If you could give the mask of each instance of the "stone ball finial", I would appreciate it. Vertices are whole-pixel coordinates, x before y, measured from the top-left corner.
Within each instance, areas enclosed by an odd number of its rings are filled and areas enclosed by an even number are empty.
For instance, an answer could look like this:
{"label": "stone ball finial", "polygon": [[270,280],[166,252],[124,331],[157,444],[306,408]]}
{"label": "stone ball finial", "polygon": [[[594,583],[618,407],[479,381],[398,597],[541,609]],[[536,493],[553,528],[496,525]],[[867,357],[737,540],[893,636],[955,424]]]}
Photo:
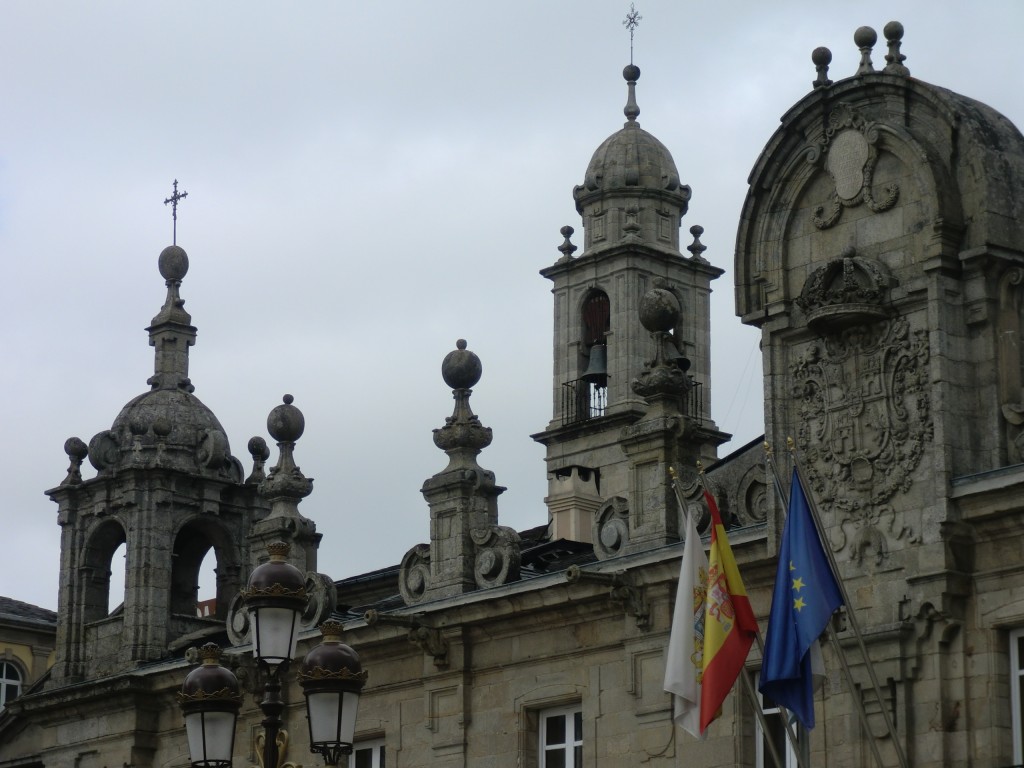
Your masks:
{"label": "stone ball finial", "polygon": [[88,447],[79,437],[69,437],[64,444],[64,450],[68,457],[80,461],[84,460],[88,454]]}
{"label": "stone ball finial", "polygon": [[678,322],[681,312],[681,308],[678,300],[675,295],[662,284],[657,284],[642,297],[639,310],[640,320],[643,326],[650,332],[667,332],[674,328]]}
{"label": "stone ball finial", "polygon": [[278,442],[295,442],[304,433],[304,417],[301,411],[292,404],[294,399],[292,395],[286,394],[283,398],[283,404],[276,407],[268,414],[267,429],[271,436]]}
{"label": "stone ball finial", "polygon": [[871,26],[861,26],[854,32],[854,41],[858,48],[870,48],[874,46],[877,41],[877,33]]}
{"label": "stone ball finial", "polygon": [[892,41],[901,40],[904,34],[904,26],[898,21],[889,21],[883,29],[883,33],[887,41]]}
{"label": "stone ball finial", "polygon": [[182,280],[187,273],[189,266],[188,256],[184,249],[176,245],[172,245],[167,247],[160,253],[158,261],[158,266],[161,276],[166,280]]}
{"label": "stone ball finial", "polygon": [[482,376],[482,365],[478,356],[474,353],[467,350],[467,342],[463,338],[456,341],[457,349],[448,353],[442,363],[442,377],[446,384],[453,389],[469,389],[476,385]]}
{"label": "stone ball finial", "polygon": [[628,82],[636,82],[639,78],[641,73],[639,67],[633,64],[628,64],[623,70],[623,77]]}
{"label": "stone ball finial", "polygon": [[270,456],[270,451],[265,440],[262,437],[256,436],[249,440],[247,448],[253,459],[259,461],[266,461]]}
{"label": "stone ball finial", "polygon": [[832,60],[832,52],[826,47],[822,46],[815,48],[811,55],[812,61],[815,66],[817,75],[815,81],[811,84],[815,88],[826,87],[833,83],[828,77],[829,66]]}

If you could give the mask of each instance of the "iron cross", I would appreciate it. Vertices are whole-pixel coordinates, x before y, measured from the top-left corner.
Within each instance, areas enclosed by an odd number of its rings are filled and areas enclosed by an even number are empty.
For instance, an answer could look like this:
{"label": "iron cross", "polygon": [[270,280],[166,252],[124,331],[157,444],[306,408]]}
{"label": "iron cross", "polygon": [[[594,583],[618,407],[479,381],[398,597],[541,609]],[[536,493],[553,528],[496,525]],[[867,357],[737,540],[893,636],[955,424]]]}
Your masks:
{"label": "iron cross", "polygon": [[172,243],[176,245],[176,230],[177,208],[180,201],[187,197],[187,191],[178,193],[178,182],[176,178],[173,182],[173,192],[172,196],[164,200],[164,205],[172,204],[173,232],[173,238]]}
{"label": "iron cross", "polygon": [[622,24],[629,29],[630,35],[630,64],[633,64],[633,46],[634,32],[642,17],[636,9],[634,3],[631,3],[629,12]]}

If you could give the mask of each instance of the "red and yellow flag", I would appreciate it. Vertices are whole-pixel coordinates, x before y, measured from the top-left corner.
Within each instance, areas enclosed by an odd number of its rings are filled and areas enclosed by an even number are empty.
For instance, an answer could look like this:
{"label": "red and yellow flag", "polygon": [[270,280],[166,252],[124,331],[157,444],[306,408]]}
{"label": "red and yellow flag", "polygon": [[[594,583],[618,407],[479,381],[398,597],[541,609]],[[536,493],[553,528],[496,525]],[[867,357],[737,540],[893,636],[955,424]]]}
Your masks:
{"label": "red and yellow flag", "polygon": [[721,712],[721,706],[741,671],[757,632],[757,624],[752,610],[716,504],[712,496],[705,490],[705,498],[712,516],[712,530],[708,560],[708,574],[704,631],[703,672],[701,683],[700,729],[704,730]]}

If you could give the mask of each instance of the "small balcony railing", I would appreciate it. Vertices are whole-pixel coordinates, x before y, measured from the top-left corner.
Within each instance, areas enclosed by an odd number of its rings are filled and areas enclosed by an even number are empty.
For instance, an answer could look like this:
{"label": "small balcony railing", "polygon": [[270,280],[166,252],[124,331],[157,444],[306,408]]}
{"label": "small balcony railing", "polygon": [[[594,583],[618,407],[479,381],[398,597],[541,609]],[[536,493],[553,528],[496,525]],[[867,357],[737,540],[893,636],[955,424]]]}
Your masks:
{"label": "small balcony railing", "polygon": [[607,405],[607,387],[597,385],[582,379],[563,383],[561,412],[562,416],[562,425],[566,426],[579,423],[603,416]]}
{"label": "small balcony railing", "polygon": [[[608,391],[606,386],[600,386],[582,379],[565,382],[562,386],[561,420],[562,426],[569,426],[604,416],[607,406]],[[691,386],[685,396],[684,405],[685,414],[699,424],[704,420],[703,411],[702,382],[691,381]]]}

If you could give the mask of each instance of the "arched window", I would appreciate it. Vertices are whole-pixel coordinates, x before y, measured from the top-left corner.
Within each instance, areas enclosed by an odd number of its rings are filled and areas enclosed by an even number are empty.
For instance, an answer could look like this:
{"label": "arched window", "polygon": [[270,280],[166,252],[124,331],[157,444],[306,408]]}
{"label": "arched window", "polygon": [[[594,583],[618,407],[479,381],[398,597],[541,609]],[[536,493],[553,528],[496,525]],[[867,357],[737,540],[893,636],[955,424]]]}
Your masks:
{"label": "arched window", "polygon": [[20,695],[22,684],[22,676],[20,671],[16,665],[8,661],[0,661],[0,712],[4,709],[8,703],[12,701]]}

